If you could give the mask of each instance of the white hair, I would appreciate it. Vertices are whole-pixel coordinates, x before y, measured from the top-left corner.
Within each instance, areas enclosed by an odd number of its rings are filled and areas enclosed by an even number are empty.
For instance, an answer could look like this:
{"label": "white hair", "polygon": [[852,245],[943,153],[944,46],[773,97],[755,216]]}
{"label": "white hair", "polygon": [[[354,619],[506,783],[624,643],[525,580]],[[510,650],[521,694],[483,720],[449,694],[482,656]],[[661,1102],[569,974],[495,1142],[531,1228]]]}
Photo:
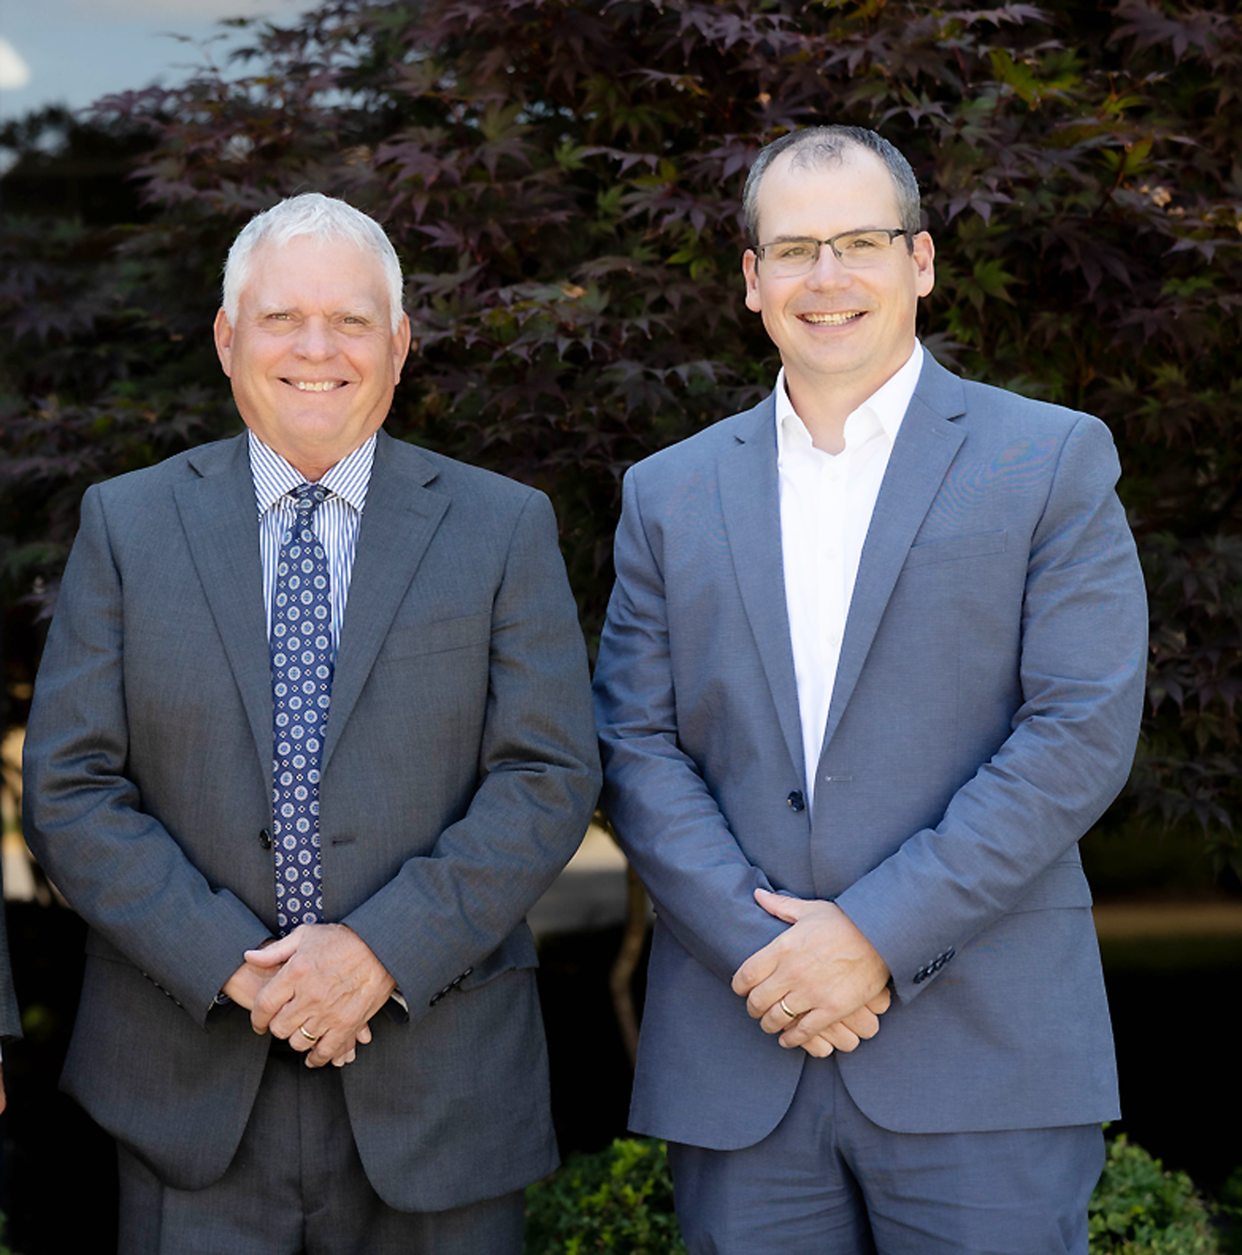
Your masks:
{"label": "white hair", "polygon": [[248,280],[255,250],[263,243],[283,245],[298,237],[349,242],[372,254],[382,267],[389,296],[392,332],[396,332],[403,314],[402,301],[403,283],[399,260],[384,230],[371,218],[342,200],[315,193],[304,193],[284,200],[251,219],[237,236],[229,252],[224,269],[222,303],[228,323],[236,326],[240,293]]}

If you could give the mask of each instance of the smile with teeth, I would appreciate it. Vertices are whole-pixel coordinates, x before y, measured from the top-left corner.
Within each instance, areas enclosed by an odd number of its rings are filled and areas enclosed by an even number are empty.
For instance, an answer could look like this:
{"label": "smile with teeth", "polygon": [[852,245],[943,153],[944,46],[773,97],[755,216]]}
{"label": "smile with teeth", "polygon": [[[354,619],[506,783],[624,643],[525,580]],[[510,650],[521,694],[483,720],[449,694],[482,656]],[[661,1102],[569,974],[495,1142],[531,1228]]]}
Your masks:
{"label": "smile with teeth", "polygon": [[800,315],[803,321],[816,325],[838,326],[846,324],[862,316],[861,310],[841,313],[808,313]]}
{"label": "smile with teeth", "polygon": [[298,391],[324,392],[345,386],[345,381],[338,380],[320,381],[306,381],[288,380]]}

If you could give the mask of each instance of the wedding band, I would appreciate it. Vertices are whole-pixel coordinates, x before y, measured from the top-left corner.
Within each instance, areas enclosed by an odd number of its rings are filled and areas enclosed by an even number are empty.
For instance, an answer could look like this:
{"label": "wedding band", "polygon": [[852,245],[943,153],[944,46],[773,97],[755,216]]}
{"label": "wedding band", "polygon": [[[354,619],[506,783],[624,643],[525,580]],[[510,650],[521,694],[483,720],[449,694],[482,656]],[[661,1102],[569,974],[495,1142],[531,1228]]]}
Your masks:
{"label": "wedding band", "polygon": [[308,1033],[304,1025],[299,1027],[299,1031],[304,1038],[309,1042],[313,1044],[319,1040],[319,1036]]}
{"label": "wedding band", "polygon": [[779,1005],[786,1015],[791,1019],[798,1019],[798,1014],[791,1011],[785,1001],[783,996],[779,1001]]}

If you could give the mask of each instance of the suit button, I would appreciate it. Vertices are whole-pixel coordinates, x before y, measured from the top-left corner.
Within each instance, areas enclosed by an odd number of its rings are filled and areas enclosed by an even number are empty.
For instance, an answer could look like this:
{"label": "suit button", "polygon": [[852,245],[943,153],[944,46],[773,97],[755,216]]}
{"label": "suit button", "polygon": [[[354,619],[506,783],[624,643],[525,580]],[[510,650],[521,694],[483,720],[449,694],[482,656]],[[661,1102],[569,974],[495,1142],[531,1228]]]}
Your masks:
{"label": "suit button", "polygon": [[791,809],[796,813],[803,811],[805,807],[804,797],[800,791],[795,790],[790,792],[786,800]]}
{"label": "suit button", "polygon": [[259,843],[263,849],[268,850],[272,849],[272,839],[268,830],[264,827],[258,835]]}

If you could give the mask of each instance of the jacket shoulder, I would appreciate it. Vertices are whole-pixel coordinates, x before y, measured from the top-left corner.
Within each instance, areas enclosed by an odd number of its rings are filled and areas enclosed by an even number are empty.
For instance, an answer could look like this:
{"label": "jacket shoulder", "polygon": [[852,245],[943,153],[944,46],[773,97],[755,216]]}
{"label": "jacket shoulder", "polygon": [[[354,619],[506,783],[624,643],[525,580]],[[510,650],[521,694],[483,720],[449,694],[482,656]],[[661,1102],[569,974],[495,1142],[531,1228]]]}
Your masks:
{"label": "jacket shoulder", "polygon": [[547,502],[547,496],[542,491],[509,477],[396,438],[385,438],[383,444],[385,455],[399,471],[423,481],[432,492],[448,492],[460,503],[466,503],[493,515],[517,515],[534,500]]}
{"label": "jacket shoulder", "polygon": [[1028,397],[1000,387],[970,380],[959,380],[966,406],[964,417],[1031,435],[1062,436],[1082,424],[1107,430],[1106,425],[1092,415],[1061,405]]}
{"label": "jacket shoulder", "polygon": [[197,468],[203,466],[226,468],[237,457],[246,457],[244,432],[239,435],[200,445],[171,456],[156,464],[123,473],[92,486],[109,499],[123,499],[146,496],[174,486],[188,479],[198,478],[201,473]]}

